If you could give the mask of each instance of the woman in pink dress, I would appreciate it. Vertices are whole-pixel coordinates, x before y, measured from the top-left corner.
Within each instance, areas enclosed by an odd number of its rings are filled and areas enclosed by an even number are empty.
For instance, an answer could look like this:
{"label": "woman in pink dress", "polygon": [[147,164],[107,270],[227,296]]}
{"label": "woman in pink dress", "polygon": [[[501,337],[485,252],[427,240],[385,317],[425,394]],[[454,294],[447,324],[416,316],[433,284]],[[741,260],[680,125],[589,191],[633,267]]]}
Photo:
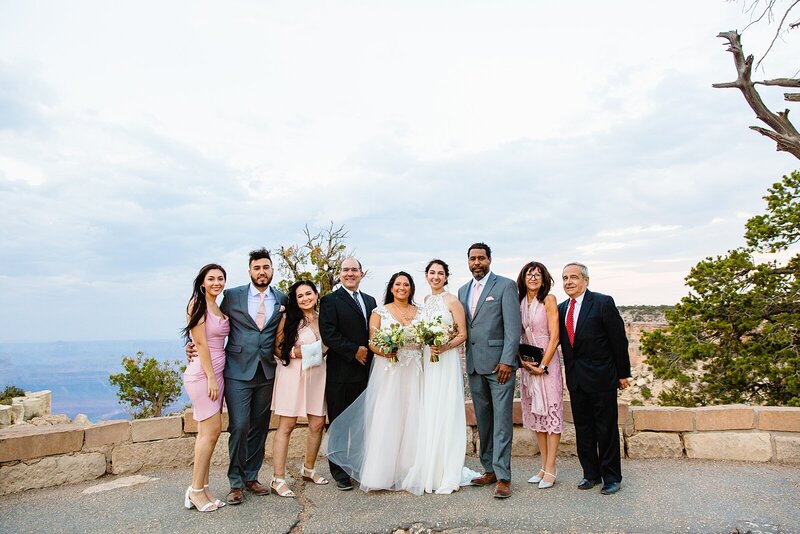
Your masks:
{"label": "woman in pink dress", "polygon": [[556,459],[561,435],[563,431],[563,389],[561,364],[557,347],[559,340],[559,324],[556,297],[548,292],[553,284],[553,278],[541,262],[531,261],[522,268],[517,278],[522,324],[521,343],[536,346],[543,350],[542,362],[538,365],[532,362],[521,361],[521,387],[523,426],[535,432],[540,452],[542,465],[539,471],[529,479],[529,483],[537,483],[540,489],[549,488],[554,485],[557,476]]}
{"label": "woman in pink dress", "polygon": [[198,422],[198,432],[196,437],[192,485],[186,490],[184,504],[187,509],[195,508],[203,513],[213,511],[225,504],[213,496],[208,487],[210,459],[221,431],[221,413],[224,387],[223,372],[225,365],[224,343],[229,331],[228,318],[222,314],[216,301],[225,288],[226,271],[218,264],[208,264],[201,269],[194,281],[192,296],[187,307],[187,325],[183,332],[197,347],[199,357],[191,360],[184,373],[184,386],[192,402],[194,419]]}
{"label": "woman in pink dress", "polygon": [[[273,413],[281,417],[274,437],[273,459],[274,473],[271,483],[272,492],[283,497],[295,497],[294,492],[289,488],[285,478],[288,447],[291,434],[299,416],[307,416],[308,424],[305,458],[301,471],[302,478],[318,485],[328,484],[328,480],[316,473],[314,468],[320,445],[327,412],[325,401],[326,365],[322,356],[326,350],[321,341],[317,309],[318,293],[316,286],[310,281],[301,280],[294,283],[289,289],[285,315],[279,324],[276,342],[277,358],[281,365],[277,365],[272,403]],[[315,353],[319,364],[307,367]]]}

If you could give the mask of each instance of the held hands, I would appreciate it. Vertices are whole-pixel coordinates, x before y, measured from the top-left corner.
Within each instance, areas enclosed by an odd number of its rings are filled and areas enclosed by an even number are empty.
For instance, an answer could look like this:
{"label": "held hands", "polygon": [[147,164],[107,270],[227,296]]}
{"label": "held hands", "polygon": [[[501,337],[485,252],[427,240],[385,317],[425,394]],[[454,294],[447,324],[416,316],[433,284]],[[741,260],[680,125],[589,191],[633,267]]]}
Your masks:
{"label": "held hands", "polygon": [[187,357],[187,363],[191,363],[194,358],[198,357],[199,354],[196,347],[194,343],[190,341],[186,344],[185,348],[185,352]]}
{"label": "held hands", "polygon": [[360,346],[357,351],[355,355],[355,359],[362,365],[366,365],[368,355],[368,351],[367,347]]}
{"label": "held hands", "polygon": [[511,376],[512,372],[512,367],[505,364],[499,363],[494,369],[492,373],[496,373],[498,377],[499,384],[504,384],[508,381]]}
{"label": "held hands", "polygon": [[219,387],[215,376],[213,376],[208,378],[207,383],[208,381],[208,396],[210,400],[215,401],[219,398]]}

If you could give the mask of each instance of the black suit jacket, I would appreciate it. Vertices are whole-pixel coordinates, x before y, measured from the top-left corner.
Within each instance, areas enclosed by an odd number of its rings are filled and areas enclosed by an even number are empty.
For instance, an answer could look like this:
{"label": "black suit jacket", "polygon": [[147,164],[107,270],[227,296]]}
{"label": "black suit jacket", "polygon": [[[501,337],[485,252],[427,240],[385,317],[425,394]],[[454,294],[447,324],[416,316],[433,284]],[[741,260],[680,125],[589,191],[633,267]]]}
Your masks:
{"label": "black suit jacket", "polygon": [[372,354],[368,354],[367,365],[360,364],[355,358],[359,346],[368,346],[369,334],[367,321],[376,306],[375,298],[360,292],[366,308],[366,321],[358,305],[347,290],[341,287],[339,289],[321,299],[319,323],[323,343],[328,347],[327,360],[327,380],[331,382],[349,383],[362,382],[368,379]]}
{"label": "black suit jacket", "polygon": [[630,361],[624,323],[615,305],[613,298],[603,294],[591,292],[587,288],[580,310],[575,331],[574,345],[570,345],[565,325],[565,320],[569,304],[569,299],[559,304],[560,339],[566,374],[567,387],[571,392],[578,388],[589,393],[616,390],[619,386],[619,379],[630,377]]}

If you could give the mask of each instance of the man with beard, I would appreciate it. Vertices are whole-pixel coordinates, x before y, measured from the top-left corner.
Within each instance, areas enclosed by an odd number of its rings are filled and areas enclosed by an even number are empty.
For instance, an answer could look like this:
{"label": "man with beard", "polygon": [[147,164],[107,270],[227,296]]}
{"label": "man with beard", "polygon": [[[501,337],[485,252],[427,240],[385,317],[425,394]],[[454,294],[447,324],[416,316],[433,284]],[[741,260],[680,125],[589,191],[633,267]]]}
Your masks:
{"label": "man with beard", "polygon": [[[249,266],[250,284],[226,290],[219,309],[229,318],[230,331],[225,348],[226,360],[224,371],[224,394],[229,416],[229,454],[230,460],[228,475],[231,490],[226,497],[229,504],[239,504],[244,501],[244,489],[256,495],[268,495],[271,489],[258,481],[258,474],[264,459],[265,443],[269,426],[276,362],[274,358],[275,337],[281,314],[287,299],[286,295],[270,286],[274,273],[269,251],[263,248],[249,252]],[[198,354],[191,342],[187,347],[187,355],[191,358]]]}
{"label": "man with beard", "polygon": [[515,371],[518,367],[517,356],[521,330],[521,320],[517,287],[514,281],[491,272],[490,268],[492,260],[490,247],[484,243],[475,243],[468,248],[468,263],[473,279],[458,290],[458,297],[465,311],[467,322],[466,364],[480,440],[480,460],[485,473],[471,481],[475,485],[482,486],[495,484],[494,497],[500,500],[511,496],[511,472],[510,461],[513,431],[513,400],[515,384]]}

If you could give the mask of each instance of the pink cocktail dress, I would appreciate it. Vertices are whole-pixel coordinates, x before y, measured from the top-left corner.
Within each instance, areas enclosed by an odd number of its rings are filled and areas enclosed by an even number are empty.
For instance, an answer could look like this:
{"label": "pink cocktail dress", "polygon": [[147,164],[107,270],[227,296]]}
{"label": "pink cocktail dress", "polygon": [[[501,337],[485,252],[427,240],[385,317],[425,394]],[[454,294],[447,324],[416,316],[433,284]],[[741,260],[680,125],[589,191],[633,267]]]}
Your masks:
{"label": "pink cocktail dress", "polygon": [[[521,383],[521,406],[523,426],[536,432],[559,434],[563,433],[563,390],[562,373],[559,350],[557,348],[548,366],[548,374],[533,375],[523,368],[520,369]],[[523,298],[520,307],[522,326],[521,342],[546,349],[549,342],[549,333],[545,305],[535,299],[529,305],[526,298]]]}
{"label": "pink cocktail dress", "polygon": [[[279,361],[276,368],[275,384],[273,389],[272,408],[274,414],[282,416],[295,417],[310,415],[323,416],[327,414],[325,401],[326,367],[325,360],[321,365],[302,370],[302,358],[291,358],[288,367]],[[317,339],[313,329],[306,325],[301,327],[298,331],[298,340],[300,344],[314,343]]]}
{"label": "pink cocktail dress", "polygon": [[184,374],[184,386],[191,400],[193,409],[193,418],[197,421],[202,421],[220,412],[222,408],[224,388],[223,372],[225,365],[225,353],[224,348],[225,340],[230,330],[229,322],[227,317],[220,317],[208,311],[205,317],[205,330],[206,340],[210,353],[212,366],[219,388],[219,397],[213,402],[208,396],[208,380],[200,362],[200,358],[196,357],[188,364]]}

